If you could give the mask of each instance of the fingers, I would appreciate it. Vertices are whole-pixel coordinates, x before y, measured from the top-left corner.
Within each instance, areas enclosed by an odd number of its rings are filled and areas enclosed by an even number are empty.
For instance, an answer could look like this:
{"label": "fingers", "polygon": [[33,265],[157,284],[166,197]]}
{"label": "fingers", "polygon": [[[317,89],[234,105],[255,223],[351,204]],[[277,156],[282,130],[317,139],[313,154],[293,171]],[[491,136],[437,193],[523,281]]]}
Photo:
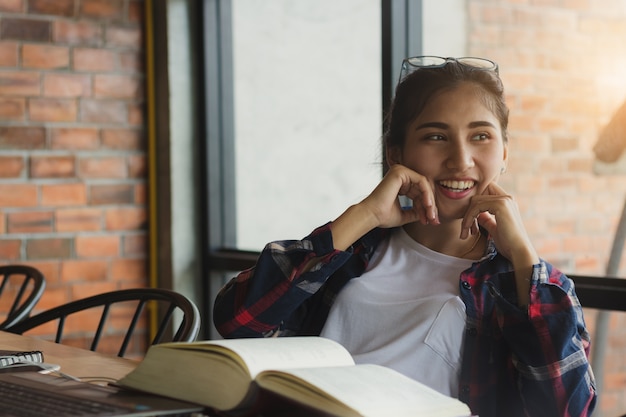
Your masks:
{"label": "fingers", "polygon": [[483,193],[483,195],[507,195],[507,194],[503,188],[496,183],[492,181],[487,187]]}
{"label": "fingers", "polygon": [[[379,227],[390,227],[401,226],[408,223],[418,221],[424,224],[438,224],[439,221],[432,188],[425,177],[414,171],[401,165],[393,165],[379,184],[360,204],[364,205],[373,215],[377,220]],[[410,200],[410,207],[402,207],[399,200],[400,195]]]}
{"label": "fingers", "polygon": [[460,237],[464,239],[473,234],[476,224],[479,224],[491,233],[495,232],[496,222],[496,218],[502,216],[502,212],[510,214],[512,210],[516,210],[512,196],[508,195],[499,185],[492,183],[487,186],[482,195],[474,196],[463,218]]}
{"label": "fingers", "polygon": [[438,224],[439,222],[437,210],[432,189],[422,176],[415,181],[413,179],[399,190],[399,195],[403,195],[411,200],[413,204],[411,208],[418,213],[419,221],[423,224]]}

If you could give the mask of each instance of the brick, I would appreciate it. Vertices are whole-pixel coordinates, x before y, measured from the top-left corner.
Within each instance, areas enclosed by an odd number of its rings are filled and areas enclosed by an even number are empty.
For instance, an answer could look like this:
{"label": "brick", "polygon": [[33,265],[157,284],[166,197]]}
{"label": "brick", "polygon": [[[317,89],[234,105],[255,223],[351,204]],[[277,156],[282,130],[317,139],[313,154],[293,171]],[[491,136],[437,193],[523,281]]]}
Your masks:
{"label": "brick", "polygon": [[[43,295],[39,302],[37,304],[34,313],[46,310],[60,305],[65,303],[69,301],[69,291],[66,286],[52,285],[47,285]],[[49,277],[45,274],[47,282]],[[36,262],[31,264],[36,265]]]}
{"label": "brick", "polygon": [[106,261],[90,260],[67,260],[62,263],[61,276],[62,281],[66,283],[75,282],[90,282],[105,281],[108,274],[108,264]]}
{"label": "brick", "polygon": [[80,118],[82,122],[100,123],[123,124],[128,121],[128,109],[125,102],[118,100],[95,100],[85,99],[80,101]]}
{"label": "brick", "polygon": [[0,72],[0,96],[35,96],[40,94],[40,77],[38,73],[22,72]]}
{"label": "brick", "polygon": [[128,121],[130,125],[137,126],[144,126],[144,114],[145,108],[144,104],[132,104],[132,103],[128,105]]}
{"label": "brick", "polygon": [[135,1],[137,0],[131,0],[128,4],[128,20],[129,22],[138,24],[144,21],[144,0]]}
{"label": "brick", "polygon": [[8,220],[7,223],[8,233],[49,233],[53,231],[53,213],[50,211],[35,211],[31,212],[23,212],[11,213],[7,216]]}
{"label": "brick", "polygon": [[108,157],[104,158],[84,158],[79,161],[79,175],[83,178],[126,178],[128,174],[128,170],[125,158],[121,157]]}
{"label": "brick", "polygon": [[6,120],[21,121],[25,120],[26,113],[26,102],[24,98],[8,98],[0,97],[0,120]]}
{"label": "brick", "polygon": [[30,119],[34,121],[51,122],[65,122],[76,121],[78,109],[76,100],[72,99],[40,98],[29,99]]}
{"label": "brick", "polygon": [[49,42],[51,39],[51,29],[50,22],[42,20],[32,19],[8,18],[6,17],[2,19],[2,24],[0,27],[0,39],[7,39],[42,42]]}
{"label": "brick", "polygon": [[125,48],[137,50],[143,49],[143,38],[141,30],[139,28],[117,27],[109,27],[105,36],[105,44],[110,47],[117,48]]}
{"label": "brick", "polygon": [[134,186],[127,184],[114,184],[110,185],[91,185],[89,195],[90,195],[89,202],[90,205],[125,205],[134,203]]}
{"label": "brick", "polygon": [[38,269],[44,276],[47,284],[45,293],[48,293],[51,289],[55,288],[55,284],[59,282],[60,266],[60,261],[50,261],[40,260],[38,261],[29,261],[28,264]]}
{"label": "brick", "polygon": [[139,183],[141,184],[136,184],[135,189],[135,204],[142,205],[144,205],[148,203],[147,199],[148,193],[148,191],[147,184],[143,183]]}
{"label": "brick", "polygon": [[47,97],[87,97],[91,96],[91,76],[84,74],[69,74],[49,73],[44,76],[43,95]]}
{"label": "brick", "polygon": [[120,150],[146,150],[146,144],[144,131],[139,129],[102,129],[102,144],[105,148]]}
{"label": "brick", "polygon": [[75,158],[72,156],[31,156],[30,163],[30,176],[33,178],[70,178],[75,176]]}
{"label": "brick", "polygon": [[61,259],[70,257],[72,252],[72,240],[68,238],[44,238],[40,239],[28,239],[26,242],[26,251],[27,259],[31,260],[61,258]]}
{"label": "brick", "polygon": [[0,178],[18,178],[22,176],[25,164],[22,156],[0,156]]}
{"label": "brick", "polygon": [[131,235],[125,235],[122,240],[122,256],[129,257],[146,256],[147,254],[148,240],[145,234]]}
{"label": "brick", "polygon": [[118,98],[137,99],[143,97],[143,91],[141,81],[139,78],[133,76],[123,75],[95,75],[94,82],[94,96],[100,98]]}
{"label": "brick", "polygon": [[5,215],[1,210],[0,213],[0,234],[5,234],[6,232],[6,226]]}
{"label": "brick", "polygon": [[0,183],[0,207],[4,208],[15,207],[33,207],[37,205],[38,201],[37,186],[33,184],[12,184]]}
{"label": "brick", "polygon": [[21,259],[21,240],[11,239],[2,239],[0,242],[0,261],[13,261]]}
{"label": "brick", "polygon": [[0,126],[0,149],[5,150],[32,150],[45,148],[45,130],[43,127],[31,126],[21,127],[23,126]]}
{"label": "brick", "polygon": [[106,49],[92,48],[75,48],[73,52],[73,69],[79,71],[91,71],[108,72],[116,70],[118,66],[118,56],[115,52]]}
{"label": "brick", "polygon": [[56,0],[52,1],[48,0],[29,0],[28,5],[29,13],[52,15],[70,17],[74,16],[74,0]]}
{"label": "brick", "polygon": [[73,300],[86,298],[94,295],[112,291],[119,289],[118,283],[110,281],[97,281],[99,282],[76,283],[71,286],[71,298]]}
{"label": "brick", "polygon": [[548,179],[547,188],[553,193],[566,191],[570,191],[574,193],[576,192],[577,183],[576,179],[570,176],[556,176]]}
{"label": "brick", "polygon": [[145,208],[115,208],[106,211],[105,215],[106,229],[111,231],[118,230],[143,230],[147,229],[147,216]]}
{"label": "brick", "polygon": [[81,258],[105,258],[120,256],[120,237],[117,235],[94,235],[86,236],[82,235],[76,237],[75,241],[76,251],[76,255]]}
{"label": "brick", "polygon": [[81,16],[93,18],[116,20],[121,20],[123,13],[123,4],[121,0],[82,0],[80,7]]}
{"label": "brick", "polygon": [[145,68],[144,56],[141,52],[133,51],[125,52],[127,51],[119,53],[119,66],[121,71],[132,73],[145,73]]}
{"label": "brick", "polygon": [[573,158],[567,162],[567,168],[568,172],[573,173],[580,172],[578,173],[585,174],[593,171],[593,160],[589,158]]}
{"label": "brick", "polygon": [[98,231],[102,229],[102,212],[100,209],[92,208],[77,208],[73,209],[63,209],[57,210],[55,217],[56,225],[56,230],[59,232],[71,232],[94,231]]}
{"label": "brick", "polygon": [[556,137],[551,140],[552,150],[553,153],[566,152],[573,152],[579,150],[579,142],[578,138],[574,137]]}
{"label": "brick", "polygon": [[147,269],[147,261],[144,259],[117,259],[112,262],[111,269],[111,276],[112,280],[121,281],[147,282],[148,278]]}
{"label": "brick", "polygon": [[22,67],[29,69],[65,69],[69,68],[69,48],[62,46],[58,46],[34,44],[27,44],[22,46]]}
{"label": "brick", "polygon": [[145,178],[147,175],[147,160],[145,155],[131,155],[128,159],[128,178]]}
{"label": "brick", "polygon": [[0,12],[20,13],[24,12],[24,1],[26,0],[0,0]]}
{"label": "brick", "polygon": [[82,183],[58,184],[45,184],[40,186],[41,194],[41,205],[45,207],[78,206],[85,205],[87,200],[86,191],[86,184]]}
{"label": "brick", "polygon": [[0,42],[0,67],[8,68],[11,67],[17,67],[18,63],[18,43],[14,42]]}
{"label": "brick", "polygon": [[51,129],[51,140],[50,145],[52,149],[75,150],[96,150],[100,148],[99,131],[97,128],[57,128],[55,129]]}
{"label": "brick", "polygon": [[75,45],[82,45],[97,46],[103,44],[103,25],[97,21],[77,21],[57,20],[53,22],[52,32],[53,40],[56,43]]}

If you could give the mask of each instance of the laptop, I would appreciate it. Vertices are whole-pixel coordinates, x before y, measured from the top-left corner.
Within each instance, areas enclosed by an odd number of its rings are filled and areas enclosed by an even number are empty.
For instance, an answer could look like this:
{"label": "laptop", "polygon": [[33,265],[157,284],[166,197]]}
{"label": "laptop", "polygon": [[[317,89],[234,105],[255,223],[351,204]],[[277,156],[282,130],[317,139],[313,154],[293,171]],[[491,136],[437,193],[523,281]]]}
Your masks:
{"label": "laptop", "polygon": [[111,416],[121,417],[162,416],[207,416],[202,406],[159,396],[126,390],[109,385],[105,386],[32,371],[0,373],[0,397],[2,401],[0,408],[0,416],[8,415],[17,417],[26,416]]}

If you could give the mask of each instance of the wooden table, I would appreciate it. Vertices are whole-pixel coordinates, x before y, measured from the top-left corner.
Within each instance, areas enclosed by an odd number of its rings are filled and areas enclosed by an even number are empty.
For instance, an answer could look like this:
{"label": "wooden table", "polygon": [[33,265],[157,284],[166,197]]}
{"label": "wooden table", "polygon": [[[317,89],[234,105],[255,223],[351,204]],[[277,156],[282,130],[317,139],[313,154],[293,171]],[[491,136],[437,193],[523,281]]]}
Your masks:
{"label": "wooden table", "polygon": [[45,362],[60,365],[62,372],[80,378],[94,378],[99,377],[119,379],[135,368],[138,362],[134,360],[122,358],[116,356],[103,354],[39,339],[33,337],[13,334],[8,332],[0,331],[0,349],[4,350],[27,351],[33,351],[38,350],[43,352]]}

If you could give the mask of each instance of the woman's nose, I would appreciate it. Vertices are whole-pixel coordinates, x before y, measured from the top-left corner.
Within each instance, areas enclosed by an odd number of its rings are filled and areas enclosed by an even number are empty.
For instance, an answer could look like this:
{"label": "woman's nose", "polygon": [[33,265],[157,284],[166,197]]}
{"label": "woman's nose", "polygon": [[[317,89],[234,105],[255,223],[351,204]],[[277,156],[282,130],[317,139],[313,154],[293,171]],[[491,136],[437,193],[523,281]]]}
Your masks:
{"label": "woman's nose", "polygon": [[472,151],[468,145],[464,143],[451,144],[446,162],[446,167],[457,171],[462,172],[474,166],[474,157]]}

